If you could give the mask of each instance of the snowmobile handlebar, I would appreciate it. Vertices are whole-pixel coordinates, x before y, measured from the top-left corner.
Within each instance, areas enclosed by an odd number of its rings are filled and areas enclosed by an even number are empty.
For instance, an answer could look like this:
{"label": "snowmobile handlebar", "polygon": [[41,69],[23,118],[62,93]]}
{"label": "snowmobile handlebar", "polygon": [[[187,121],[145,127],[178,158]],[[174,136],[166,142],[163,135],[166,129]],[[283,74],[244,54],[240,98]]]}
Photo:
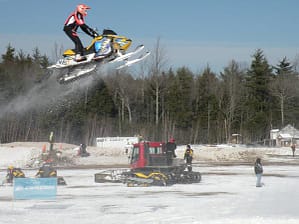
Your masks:
{"label": "snowmobile handlebar", "polygon": [[94,37],[100,36],[98,32],[97,31],[99,30],[95,29],[92,29],[92,33]]}
{"label": "snowmobile handlebar", "polygon": [[98,30],[97,28],[95,29],[91,29],[91,31],[94,37],[97,37],[103,35],[117,35],[117,33],[112,30],[108,29],[103,29],[102,34],[100,34],[99,35]]}

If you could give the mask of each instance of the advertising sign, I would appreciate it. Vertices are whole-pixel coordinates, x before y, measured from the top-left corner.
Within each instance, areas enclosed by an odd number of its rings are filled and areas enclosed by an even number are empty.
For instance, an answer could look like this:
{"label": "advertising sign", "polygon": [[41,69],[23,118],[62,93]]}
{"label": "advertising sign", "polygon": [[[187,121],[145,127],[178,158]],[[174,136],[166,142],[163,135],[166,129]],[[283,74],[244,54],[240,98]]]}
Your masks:
{"label": "advertising sign", "polygon": [[54,199],[56,198],[57,190],[57,178],[14,178],[14,199]]}

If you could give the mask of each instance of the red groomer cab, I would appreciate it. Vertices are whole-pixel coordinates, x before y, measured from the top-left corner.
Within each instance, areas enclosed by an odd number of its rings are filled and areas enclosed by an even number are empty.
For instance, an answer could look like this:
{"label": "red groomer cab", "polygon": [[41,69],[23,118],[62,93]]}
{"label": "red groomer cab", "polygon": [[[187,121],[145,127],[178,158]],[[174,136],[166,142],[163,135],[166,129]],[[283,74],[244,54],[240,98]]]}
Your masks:
{"label": "red groomer cab", "polygon": [[130,167],[135,170],[138,169],[142,170],[143,169],[149,168],[155,166],[166,166],[167,162],[166,161],[165,147],[165,143],[161,142],[149,142],[143,141],[133,145],[133,148],[132,153],[130,159]]}

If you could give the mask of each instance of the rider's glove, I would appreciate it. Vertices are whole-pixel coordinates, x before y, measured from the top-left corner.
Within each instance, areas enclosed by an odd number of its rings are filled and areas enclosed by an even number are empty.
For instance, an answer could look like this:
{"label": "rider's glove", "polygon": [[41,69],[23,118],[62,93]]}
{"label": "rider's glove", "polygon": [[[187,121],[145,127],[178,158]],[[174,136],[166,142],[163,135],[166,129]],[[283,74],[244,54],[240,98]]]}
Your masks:
{"label": "rider's glove", "polygon": [[94,37],[98,36],[97,32],[89,27],[88,28],[88,33],[91,37],[95,38]]}
{"label": "rider's glove", "polygon": [[93,35],[93,37],[97,37],[98,35],[94,30]]}
{"label": "rider's glove", "polygon": [[95,30],[91,29],[90,30],[91,35],[92,33],[92,37],[97,37],[98,35],[98,34]]}

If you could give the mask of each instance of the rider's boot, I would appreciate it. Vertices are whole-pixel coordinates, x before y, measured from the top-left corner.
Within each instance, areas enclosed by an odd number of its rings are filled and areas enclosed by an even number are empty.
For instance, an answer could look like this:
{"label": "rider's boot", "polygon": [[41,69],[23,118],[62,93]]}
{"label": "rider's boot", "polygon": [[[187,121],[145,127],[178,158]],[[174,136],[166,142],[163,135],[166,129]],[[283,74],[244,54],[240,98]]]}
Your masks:
{"label": "rider's boot", "polygon": [[82,56],[81,54],[76,54],[75,56],[75,60],[76,62],[80,62],[83,61],[87,59],[86,56]]}

